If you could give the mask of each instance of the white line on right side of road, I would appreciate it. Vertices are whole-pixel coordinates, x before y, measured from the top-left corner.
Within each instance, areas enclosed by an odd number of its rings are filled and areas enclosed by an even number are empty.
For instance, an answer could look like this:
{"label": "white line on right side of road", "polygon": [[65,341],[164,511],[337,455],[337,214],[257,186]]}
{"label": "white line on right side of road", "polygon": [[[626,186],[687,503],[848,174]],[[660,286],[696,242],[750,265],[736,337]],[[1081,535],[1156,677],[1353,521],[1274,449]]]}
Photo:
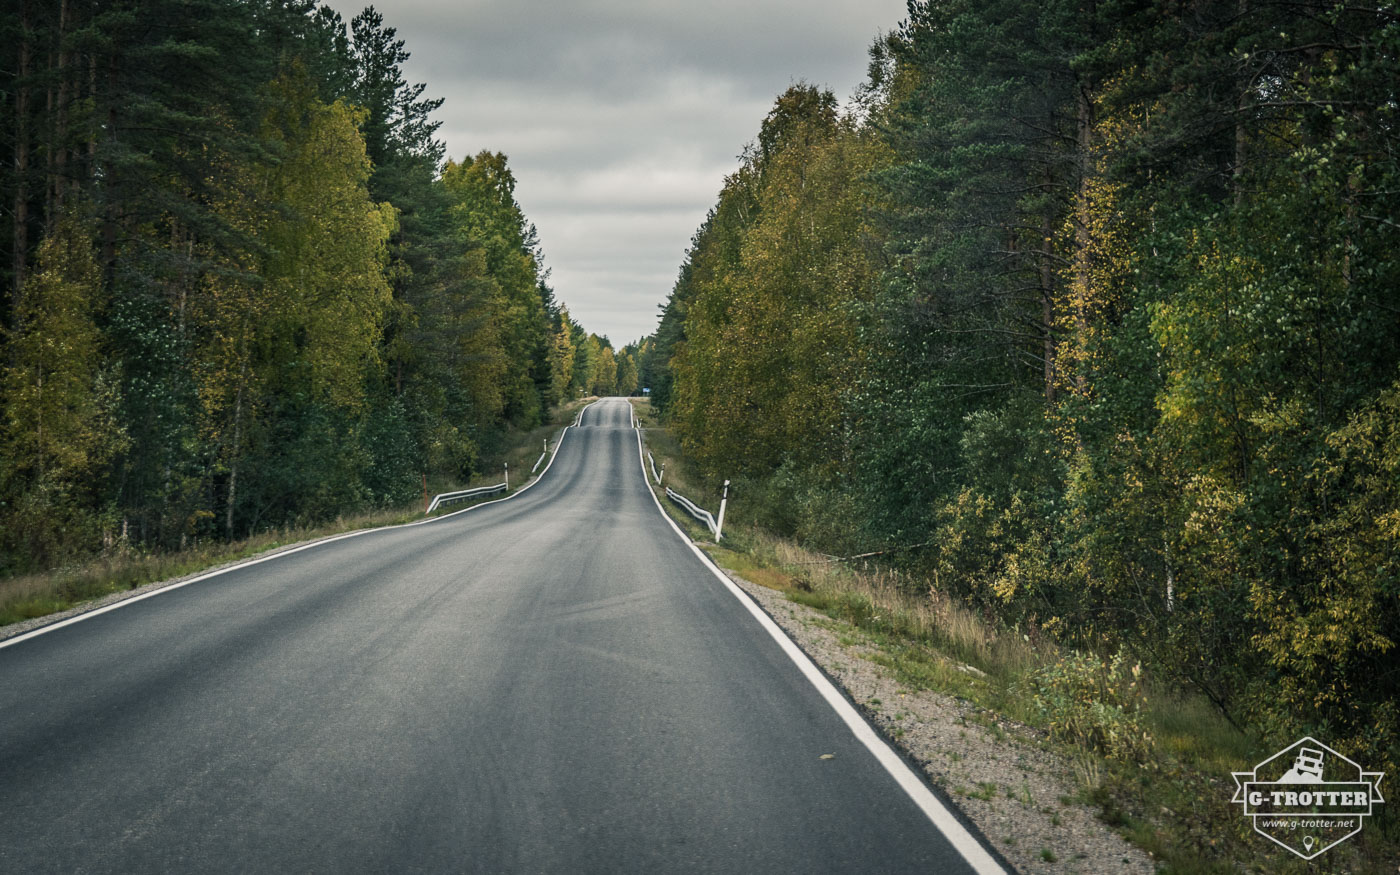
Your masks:
{"label": "white line on right side of road", "polygon": [[[662,516],[680,538],[727,589],[756,619],[865,746],[978,875],[1005,875],[1006,871],[956,817],[869,724],[812,661],[780,627],[702,551],[684,533],[664,510],[655,494],[648,485],[648,491]],[[645,460],[640,431],[636,429],[639,458],[644,482],[646,478]]]}

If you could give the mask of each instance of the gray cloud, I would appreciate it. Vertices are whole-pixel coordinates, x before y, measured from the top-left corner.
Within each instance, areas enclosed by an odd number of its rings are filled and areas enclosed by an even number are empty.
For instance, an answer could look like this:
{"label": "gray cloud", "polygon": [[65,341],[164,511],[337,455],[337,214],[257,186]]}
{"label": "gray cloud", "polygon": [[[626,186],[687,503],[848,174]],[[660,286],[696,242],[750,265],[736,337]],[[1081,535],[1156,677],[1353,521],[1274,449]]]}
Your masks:
{"label": "gray cloud", "polygon": [[[651,332],[692,236],[778,92],[799,79],[830,87],[841,97],[848,96],[864,77],[867,48],[878,32],[893,29],[906,14],[904,0],[710,0],[706,3],[594,0],[590,2],[393,0],[377,6],[413,55],[406,67],[407,79],[428,83],[428,93],[447,99],[438,116],[450,156],[458,158],[486,149],[507,153],[518,181],[517,198],[538,229],[557,296],[586,328],[624,343]],[[363,5],[351,0],[327,3],[349,20]]]}

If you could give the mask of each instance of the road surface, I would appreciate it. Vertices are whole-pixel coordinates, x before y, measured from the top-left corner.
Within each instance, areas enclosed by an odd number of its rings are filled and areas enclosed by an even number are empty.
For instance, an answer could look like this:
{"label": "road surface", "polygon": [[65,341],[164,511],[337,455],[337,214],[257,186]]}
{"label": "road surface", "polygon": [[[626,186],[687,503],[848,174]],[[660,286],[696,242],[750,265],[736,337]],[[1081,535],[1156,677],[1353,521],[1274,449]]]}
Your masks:
{"label": "road surface", "polygon": [[515,497],[424,525],[377,530],[242,567],[37,635],[0,644],[0,872],[976,872],[753,616],[678,537],[647,491],[628,404],[615,398],[588,408],[539,482]]}

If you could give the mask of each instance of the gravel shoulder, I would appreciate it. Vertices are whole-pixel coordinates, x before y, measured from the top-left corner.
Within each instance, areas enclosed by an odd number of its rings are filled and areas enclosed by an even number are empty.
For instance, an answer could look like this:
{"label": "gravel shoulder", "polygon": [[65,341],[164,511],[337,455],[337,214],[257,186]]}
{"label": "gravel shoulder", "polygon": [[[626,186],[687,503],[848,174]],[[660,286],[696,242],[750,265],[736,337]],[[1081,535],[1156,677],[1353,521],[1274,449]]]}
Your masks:
{"label": "gravel shoulder", "polygon": [[963,700],[933,691],[907,689],[870,658],[876,651],[855,627],[847,627],[815,609],[790,601],[783,593],[753,583],[725,570],[726,574],[758,603],[821,668],[842,687],[886,737],[892,739],[964,813],[1019,872],[1029,875],[1072,873],[1154,873],[1153,859],[1098,820],[1090,807],[1070,801],[1076,792],[1075,765],[1070,759],[1043,746],[1043,735],[1030,727],[1004,720]]}

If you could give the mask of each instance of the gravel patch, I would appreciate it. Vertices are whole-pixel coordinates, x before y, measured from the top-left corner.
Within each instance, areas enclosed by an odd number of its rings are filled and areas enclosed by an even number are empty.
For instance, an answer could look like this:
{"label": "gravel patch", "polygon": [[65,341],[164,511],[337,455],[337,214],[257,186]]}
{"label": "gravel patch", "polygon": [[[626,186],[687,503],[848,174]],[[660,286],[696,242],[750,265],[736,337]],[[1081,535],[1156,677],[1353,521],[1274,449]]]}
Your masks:
{"label": "gravel patch", "polygon": [[834,621],[824,613],[788,600],[784,594],[753,583],[726,571],[834,681],[841,685],[877,728],[925,771],[1017,870],[1028,875],[1043,873],[1153,873],[1156,868],[1151,858],[1102,823],[1087,805],[1059,801],[1074,796],[1078,787],[1072,760],[1042,747],[1043,732],[1002,719],[964,700],[936,692],[906,689],[869,658],[876,650],[865,644],[845,645],[830,628]]}

